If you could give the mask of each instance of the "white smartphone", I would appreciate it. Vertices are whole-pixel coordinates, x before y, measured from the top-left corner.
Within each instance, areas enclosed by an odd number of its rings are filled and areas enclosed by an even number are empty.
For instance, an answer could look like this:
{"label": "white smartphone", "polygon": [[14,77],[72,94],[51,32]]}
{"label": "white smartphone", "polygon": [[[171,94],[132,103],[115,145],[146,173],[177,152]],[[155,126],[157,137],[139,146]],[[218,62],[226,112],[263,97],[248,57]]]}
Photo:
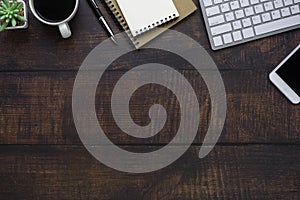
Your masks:
{"label": "white smartphone", "polygon": [[300,44],[273,70],[270,74],[269,77],[272,83],[294,104],[296,104],[300,103],[300,71],[299,73],[300,67]]}

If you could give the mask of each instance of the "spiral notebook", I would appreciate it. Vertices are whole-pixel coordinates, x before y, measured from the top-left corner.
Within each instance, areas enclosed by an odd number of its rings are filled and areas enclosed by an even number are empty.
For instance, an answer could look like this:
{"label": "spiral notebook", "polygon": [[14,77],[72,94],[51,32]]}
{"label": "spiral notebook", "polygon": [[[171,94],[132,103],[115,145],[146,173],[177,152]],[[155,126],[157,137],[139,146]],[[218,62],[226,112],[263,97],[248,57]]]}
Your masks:
{"label": "spiral notebook", "polygon": [[172,0],[116,0],[121,11],[127,23],[131,33],[134,37],[147,31],[153,28],[169,21],[180,16]]}
{"label": "spiral notebook", "polygon": [[[118,5],[116,0],[105,0],[106,3],[118,21],[125,31],[135,47],[136,49],[140,48],[162,33],[165,31],[162,29],[158,29],[154,28],[134,37],[131,33],[131,32],[127,23],[124,16],[123,15],[119,6]],[[192,0],[173,0],[173,2],[179,14],[179,17],[161,25],[160,27],[167,29],[170,28],[191,14],[195,11],[196,11],[197,7],[195,5]]]}

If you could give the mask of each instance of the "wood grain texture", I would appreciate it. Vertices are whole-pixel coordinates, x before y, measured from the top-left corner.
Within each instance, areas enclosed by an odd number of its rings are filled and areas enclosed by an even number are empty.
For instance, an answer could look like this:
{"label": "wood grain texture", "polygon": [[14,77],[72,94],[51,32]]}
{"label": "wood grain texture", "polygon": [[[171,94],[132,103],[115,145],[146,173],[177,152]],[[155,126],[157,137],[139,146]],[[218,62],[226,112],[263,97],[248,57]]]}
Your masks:
{"label": "wood grain texture", "polygon": [[[76,17],[70,23],[73,34],[71,39],[61,40],[57,27],[46,26],[39,22],[29,12],[29,28],[24,30],[0,32],[0,200],[25,199],[116,199],[121,200],[180,199],[300,199],[300,156],[300,107],[292,105],[268,80],[268,75],[274,68],[300,41],[300,30],[295,30],[218,51],[211,51],[201,14],[199,9],[193,14],[172,28],[191,37],[205,48],[214,60],[220,71],[225,85],[227,96],[227,115],[223,131],[217,145],[207,157],[200,160],[197,156],[209,123],[211,102],[206,85],[197,71],[185,61],[167,52],[151,49],[134,51],[116,60],[107,70],[99,83],[96,98],[96,107],[99,123],[112,141],[124,149],[135,152],[148,152],[162,147],[174,137],[180,122],[180,114],[179,103],[171,91],[156,85],[148,85],[141,88],[132,96],[130,110],[132,117],[137,124],[144,125],[149,123],[148,110],[153,103],[158,103],[164,106],[168,113],[167,123],[158,135],[148,139],[133,138],[122,132],[116,125],[112,117],[110,106],[110,99],[114,86],[123,74],[134,67],[145,63],[156,62],[170,66],[185,76],[194,89],[199,101],[200,117],[198,133],[191,148],[178,160],[166,168],[147,174],[129,174],[116,171],[105,166],[92,157],[84,147],[79,138],[73,121],[72,110],[72,89],[77,72],[84,59],[93,48],[108,38],[106,33],[93,14],[85,0],[80,0],[80,7]],[[107,7],[98,2],[101,9],[115,33],[121,33],[122,29]],[[166,41],[172,42],[172,38],[168,38],[162,35]],[[193,1],[199,7],[198,0]]]}
{"label": "wood grain texture", "polygon": [[[1,144],[80,144],[73,121],[72,110],[72,89],[76,73],[71,72],[67,73],[46,72],[42,73],[4,73],[0,74],[1,93],[0,140]],[[266,77],[267,73],[247,71],[239,71],[231,72],[223,71],[222,75],[227,91],[227,117],[224,130],[219,142],[224,143],[299,143],[300,107],[291,105],[269,82]],[[125,72],[108,71],[100,82],[101,91],[96,94],[97,110],[99,121],[107,135],[116,143],[126,144],[133,143],[166,143],[171,140],[176,132],[180,122],[180,109],[176,97],[167,89],[153,85],[139,89],[132,98],[130,110],[134,120],[141,125],[145,125],[150,122],[148,116],[149,107],[154,103],[161,103],[169,112],[169,119],[165,127],[159,135],[148,140],[140,140],[132,138],[121,131],[115,123],[111,113],[110,104],[111,93],[115,84]],[[200,123],[198,134],[195,142],[198,143],[202,141],[208,128],[210,111],[210,98],[205,84],[194,70],[181,70],[180,72],[186,77],[195,89],[200,105]]]}
{"label": "wood grain texture", "polygon": [[[148,174],[130,174],[118,172],[101,164],[96,160],[81,146],[44,145],[40,146],[20,146],[10,145],[1,147],[0,159],[1,163],[0,174],[2,183],[0,189],[0,199],[120,199],[146,200],[155,199],[199,199],[299,199],[300,170],[299,155],[299,146],[254,145],[244,146],[217,146],[207,158],[201,160],[197,158],[199,147],[194,145],[181,159],[162,170]],[[131,147],[139,150],[152,147],[142,146],[144,147]]]}

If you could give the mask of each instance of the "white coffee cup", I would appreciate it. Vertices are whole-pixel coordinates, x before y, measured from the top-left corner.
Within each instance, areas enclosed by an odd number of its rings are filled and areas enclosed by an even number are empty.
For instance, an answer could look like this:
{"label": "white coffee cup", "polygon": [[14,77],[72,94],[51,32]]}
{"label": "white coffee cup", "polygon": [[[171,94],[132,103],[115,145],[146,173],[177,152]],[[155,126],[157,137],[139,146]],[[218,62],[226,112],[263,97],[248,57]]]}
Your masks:
{"label": "white coffee cup", "polygon": [[40,21],[45,24],[53,26],[58,26],[60,32],[63,38],[69,38],[72,34],[71,30],[68,24],[69,21],[73,19],[73,18],[76,14],[78,10],[79,4],[79,0],[73,0],[76,1],[74,8],[72,12],[67,18],[63,20],[58,22],[54,22],[48,21],[40,17],[35,8],[34,4],[34,0],[29,0],[29,5],[32,12],[35,17]]}

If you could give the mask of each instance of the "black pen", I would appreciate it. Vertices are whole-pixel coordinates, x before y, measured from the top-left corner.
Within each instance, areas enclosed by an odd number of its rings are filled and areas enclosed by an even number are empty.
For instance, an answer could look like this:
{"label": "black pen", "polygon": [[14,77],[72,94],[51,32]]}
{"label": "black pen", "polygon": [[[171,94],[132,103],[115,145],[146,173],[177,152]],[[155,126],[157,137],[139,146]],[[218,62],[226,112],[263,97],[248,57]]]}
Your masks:
{"label": "black pen", "polygon": [[97,16],[99,21],[101,21],[105,28],[108,33],[109,34],[112,41],[117,44],[115,37],[111,29],[108,25],[104,17],[95,1],[96,0],[89,0],[90,4],[94,11],[94,12]]}

